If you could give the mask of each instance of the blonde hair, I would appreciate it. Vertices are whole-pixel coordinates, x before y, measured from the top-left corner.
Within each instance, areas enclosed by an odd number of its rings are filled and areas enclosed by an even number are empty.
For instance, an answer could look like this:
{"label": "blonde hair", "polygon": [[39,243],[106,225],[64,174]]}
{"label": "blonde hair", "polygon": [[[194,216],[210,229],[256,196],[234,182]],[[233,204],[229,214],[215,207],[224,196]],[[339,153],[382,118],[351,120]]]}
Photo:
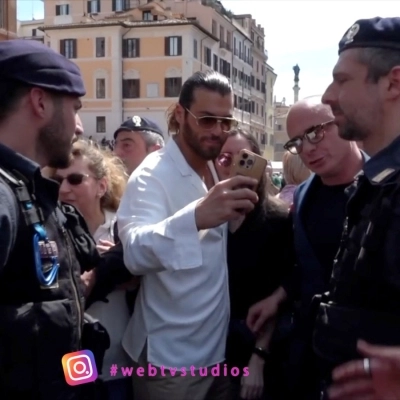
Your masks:
{"label": "blonde hair", "polygon": [[286,184],[298,185],[307,179],[311,175],[311,171],[306,167],[299,156],[286,151],[283,156],[283,176]]}
{"label": "blonde hair", "polygon": [[119,206],[121,199],[126,187],[128,177],[123,162],[110,151],[99,147],[96,143],[82,139],[79,139],[73,144],[71,153],[72,159],[81,158],[85,158],[88,162],[88,167],[94,175],[96,179],[101,179],[105,178],[107,183],[107,188],[106,192],[100,201],[101,208],[116,212]]}

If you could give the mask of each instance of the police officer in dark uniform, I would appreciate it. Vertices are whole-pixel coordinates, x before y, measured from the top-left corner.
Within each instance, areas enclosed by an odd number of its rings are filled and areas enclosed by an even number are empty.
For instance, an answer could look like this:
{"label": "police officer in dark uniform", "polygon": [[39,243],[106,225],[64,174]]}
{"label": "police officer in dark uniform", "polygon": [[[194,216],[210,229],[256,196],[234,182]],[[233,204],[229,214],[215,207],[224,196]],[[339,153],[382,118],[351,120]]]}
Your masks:
{"label": "police officer in dark uniform", "polygon": [[12,40],[0,42],[0,399],[24,398],[28,399],[71,400],[80,398],[80,386],[69,386],[65,380],[61,360],[64,354],[77,351],[81,348],[81,336],[83,325],[84,300],[80,278],[81,270],[72,242],[64,226],[65,216],[57,206],[59,185],[41,176],[40,167],[64,168],[68,166],[71,143],[75,129],[75,115],[81,106],[80,97],[86,95],[80,71],[74,63],[42,44],[34,41]]}
{"label": "police officer in dark uniform", "polygon": [[[333,367],[353,359],[362,358],[357,350],[357,340],[363,339],[371,343],[392,346],[400,346],[400,18],[376,18],[359,20],[348,29],[339,44],[339,59],[333,71],[333,81],[323,96],[323,102],[331,106],[341,138],[362,142],[365,150],[371,157],[349,191],[350,197],[341,245],[334,264],[329,294],[323,295],[318,310],[313,341],[314,350],[319,358],[328,378]],[[365,374],[369,373],[368,360],[365,361]]]}

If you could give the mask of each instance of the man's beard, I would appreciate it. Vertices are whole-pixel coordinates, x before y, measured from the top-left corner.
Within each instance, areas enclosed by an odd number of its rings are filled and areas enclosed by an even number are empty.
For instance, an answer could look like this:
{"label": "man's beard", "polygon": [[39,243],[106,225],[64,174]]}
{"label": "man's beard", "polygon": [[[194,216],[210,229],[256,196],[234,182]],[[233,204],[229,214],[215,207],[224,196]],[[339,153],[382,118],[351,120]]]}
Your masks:
{"label": "man's beard", "polygon": [[[214,160],[220,153],[223,145],[226,139],[222,137],[214,137],[218,146],[211,148],[203,148],[199,139],[194,131],[192,130],[187,121],[185,121],[184,128],[182,132],[182,135],[190,148],[200,157],[205,160]],[[213,138],[212,134],[208,135]]]}
{"label": "man's beard", "polygon": [[41,129],[39,133],[37,147],[38,145],[39,152],[47,161],[47,166],[52,168],[63,169],[68,167],[70,163],[70,156],[72,145],[72,138],[67,135],[65,131],[65,127],[61,110],[56,109],[52,121],[46,126]]}
{"label": "man's beard", "polygon": [[346,120],[345,124],[340,126],[338,126],[339,136],[343,139],[350,141],[362,141],[366,139],[369,135],[369,133],[364,129],[363,129],[352,122],[348,120]]}

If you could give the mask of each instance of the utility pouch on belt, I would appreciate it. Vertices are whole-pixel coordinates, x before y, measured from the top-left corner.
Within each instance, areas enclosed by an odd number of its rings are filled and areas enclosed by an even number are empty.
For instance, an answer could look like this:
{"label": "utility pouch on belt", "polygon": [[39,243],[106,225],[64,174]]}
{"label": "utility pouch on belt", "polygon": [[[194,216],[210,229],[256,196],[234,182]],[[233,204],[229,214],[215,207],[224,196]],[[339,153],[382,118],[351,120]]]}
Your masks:
{"label": "utility pouch on belt", "polygon": [[92,317],[85,313],[84,316],[84,321],[82,335],[82,348],[92,351],[94,356],[97,368],[98,376],[102,374],[103,361],[106,350],[110,347],[110,339],[107,330],[102,326],[100,322]]}

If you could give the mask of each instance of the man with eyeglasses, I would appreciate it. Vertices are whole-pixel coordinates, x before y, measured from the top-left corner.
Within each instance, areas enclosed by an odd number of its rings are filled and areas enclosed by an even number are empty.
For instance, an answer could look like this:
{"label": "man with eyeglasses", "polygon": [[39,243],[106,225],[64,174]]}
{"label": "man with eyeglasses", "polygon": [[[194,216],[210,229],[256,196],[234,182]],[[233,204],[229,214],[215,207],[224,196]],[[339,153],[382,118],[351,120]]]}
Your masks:
{"label": "man with eyeglasses", "polygon": [[[356,175],[362,168],[365,158],[354,142],[347,141],[339,137],[330,106],[322,105],[320,96],[314,96],[298,102],[292,106],[287,115],[287,130],[289,139],[284,148],[294,154],[298,154],[304,163],[313,173],[309,179],[298,186],[295,193],[292,208],[294,227],[294,239],[297,265],[294,274],[270,297],[255,305],[250,311],[248,322],[251,328],[258,330],[264,322],[276,314],[280,304],[287,300],[296,301],[297,315],[295,321],[296,336],[291,353],[293,361],[293,370],[291,374],[292,388],[296,398],[318,398],[318,387],[310,379],[313,375],[313,363],[311,347],[310,326],[307,319],[311,311],[311,302],[313,297],[328,290],[329,279],[331,275],[334,257],[339,247],[345,214],[345,209],[348,198],[345,189],[352,184]],[[311,383],[308,389],[306,382]]]}
{"label": "man with eyeglasses", "polygon": [[[143,376],[133,376],[134,397],[143,400],[157,400],[172,399],[181,400],[230,399],[230,373],[224,374],[225,345],[229,320],[229,299],[226,252],[227,222],[251,211],[257,201],[257,193],[247,187],[258,184],[252,179],[241,175],[219,183],[213,162],[218,155],[230,131],[237,123],[233,116],[233,92],[228,78],[214,71],[196,73],[184,83],[178,101],[170,115],[169,127],[174,133],[163,150],[150,154],[131,176],[117,214],[120,239],[123,245],[125,263],[131,274],[143,276],[136,301],[135,310],[123,340],[123,346],[134,362],[135,369],[143,367]],[[156,377],[149,374],[149,365],[153,366]]]}

